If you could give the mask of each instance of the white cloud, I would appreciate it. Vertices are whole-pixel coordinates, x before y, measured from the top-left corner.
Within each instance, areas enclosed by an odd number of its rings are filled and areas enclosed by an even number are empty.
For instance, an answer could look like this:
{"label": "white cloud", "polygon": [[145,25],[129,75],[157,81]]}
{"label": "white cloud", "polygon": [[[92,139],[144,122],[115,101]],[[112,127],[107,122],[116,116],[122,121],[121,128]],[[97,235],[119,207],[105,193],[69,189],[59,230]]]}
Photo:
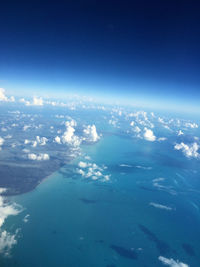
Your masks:
{"label": "white cloud", "polygon": [[54,139],[55,142],[59,144],[63,143],[64,144],[68,144],[72,146],[77,148],[81,143],[82,139],[77,136],[74,134],[75,130],[75,128],[74,128],[77,124],[75,120],[70,120],[72,121],[67,121],[65,122],[66,130],[63,134],[62,136],[56,136]]}
{"label": "white cloud", "polygon": [[87,163],[82,161],[80,161],[78,165],[80,168],[85,168],[89,166],[91,166]]}
{"label": "white cloud", "polygon": [[27,106],[31,105],[30,101],[28,101],[23,98],[22,98],[18,100],[20,101],[19,102],[23,103]]}
{"label": "white cloud", "polygon": [[55,140],[56,143],[61,144],[61,138],[58,136],[56,136],[54,140]]}
{"label": "white cloud", "polygon": [[62,142],[65,143],[72,143],[75,130],[70,124],[68,127],[67,125],[67,128],[62,137]]}
{"label": "white cloud", "polygon": [[97,135],[96,126],[94,125],[89,125],[84,129],[84,133],[86,137],[86,140],[90,142],[95,142],[99,140],[100,138],[98,134]]}
{"label": "white cloud", "polygon": [[15,101],[15,99],[12,95],[9,99],[5,94],[5,89],[4,88],[0,88],[0,101],[13,102]]}
{"label": "white cloud", "polygon": [[144,130],[145,131],[143,135],[145,140],[150,141],[155,141],[156,140],[156,136],[154,134],[152,130],[148,129],[145,127]]}
{"label": "white cloud", "polygon": [[28,144],[32,142],[31,141],[27,139],[25,139],[24,142],[24,144]]}
{"label": "white cloud", "polygon": [[171,267],[189,267],[189,265],[179,261],[180,260],[175,260],[171,258],[169,259],[162,256],[159,256],[158,259],[165,265],[167,265]]}
{"label": "white cloud", "polygon": [[37,145],[37,141],[32,141],[32,147],[36,147]]}
{"label": "white cloud", "polygon": [[78,126],[77,125],[76,121],[72,119],[71,121],[67,121],[65,122],[65,126],[67,127],[71,126],[72,127]]}
{"label": "white cloud", "polygon": [[0,89],[0,101],[7,101],[8,98],[6,97],[5,93],[5,89],[1,88]]}
{"label": "white cloud", "polygon": [[4,142],[4,140],[1,136],[0,138],[0,146],[2,146]]}
{"label": "white cloud", "polygon": [[164,123],[164,122],[163,118],[159,117],[158,118],[158,122],[163,123]]}
{"label": "white cloud", "polygon": [[29,219],[30,215],[28,213],[24,218],[23,220],[25,224],[26,223],[30,220]]}
{"label": "white cloud", "polygon": [[16,238],[16,234],[11,234],[5,230],[0,232],[0,253],[6,255],[4,256],[9,256],[9,253],[11,249],[17,242]]}
{"label": "white cloud", "polygon": [[42,153],[38,154],[38,155],[33,153],[29,153],[28,155],[28,159],[33,160],[41,161],[44,160],[49,160],[50,158],[48,154],[46,153]]}
{"label": "white cloud", "polygon": [[43,99],[40,97],[41,98],[33,97],[33,101],[32,105],[42,106],[43,104]]}
{"label": "white cloud", "polygon": [[187,122],[186,124],[185,122],[185,126],[188,128],[198,128],[198,125],[195,123],[191,123]]}
{"label": "white cloud", "polygon": [[42,137],[36,136],[36,139],[37,143],[41,145],[42,146],[46,145],[46,143],[48,140],[46,137]]}
{"label": "white cloud", "polygon": [[137,126],[133,128],[133,131],[137,133],[140,133],[141,131],[141,129]]}
{"label": "white cloud", "polygon": [[24,125],[23,127],[23,131],[25,131],[32,126],[28,125]]}
{"label": "white cloud", "polygon": [[165,137],[161,137],[157,139],[159,140],[157,141],[164,141],[168,139]]}
{"label": "white cloud", "polygon": [[93,180],[96,180],[101,179],[103,181],[109,181],[111,175],[106,174],[106,176],[103,172],[106,168],[105,166],[101,167],[94,163],[89,163],[81,161],[80,160],[79,165],[78,163],[79,168],[83,168],[81,169],[77,169],[77,173],[81,174],[83,178],[89,178]]}
{"label": "white cloud", "polygon": [[[21,206],[18,205],[14,203],[9,203],[4,201],[4,197],[0,196],[0,227],[1,228],[8,216],[15,215],[19,214],[22,210]],[[13,245],[14,245],[17,243],[16,236],[17,232],[14,234],[12,234],[6,231],[7,230],[0,230],[0,253],[2,253],[5,255],[9,255],[9,252]],[[0,194],[1,194],[7,190],[4,188],[0,188]]]}
{"label": "white cloud", "polygon": [[179,144],[177,144],[173,147],[177,150],[181,150],[187,158],[188,157],[192,157],[196,158],[199,157],[199,152],[198,154],[199,146],[196,142],[192,143],[194,144],[188,145],[182,142]]}
{"label": "white cloud", "polygon": [[183,135],[184,133],[183,134],[182,130],[179,130],[177,134],[179,136]]}
{"label": "white cloud", "polygon": [[159,178],[157,178],[153,179],[153,182],[157,182],[164,181],[166,179],[161,177]]}
{"label": "white cloud", "polygon": [[27,106],[35,105],[36,106],[43,106],[44,102],[42,98],[40,97],[41,98],[33,97],[32,102],[29,101],[24,99],[25,98],[22,98],[19,100],[20,102],[25,104]]}
{"label": "white cloud", "polygon": [[157,208],[166,210],[171,211],[172,209],[172,208],[167,206],[152,202],[150,202],[149,205],[154,207]]}

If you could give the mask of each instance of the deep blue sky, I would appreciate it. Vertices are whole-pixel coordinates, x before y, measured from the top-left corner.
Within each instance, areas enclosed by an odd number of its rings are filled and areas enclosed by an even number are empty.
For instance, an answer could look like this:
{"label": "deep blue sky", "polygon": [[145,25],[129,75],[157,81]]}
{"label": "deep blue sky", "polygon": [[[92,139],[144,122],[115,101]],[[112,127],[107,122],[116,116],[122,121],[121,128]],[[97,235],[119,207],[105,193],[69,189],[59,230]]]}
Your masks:
{"label": "deep blue sky", "polygon": [[152,1],[148,0],[116,1],[103,0],[95,1],[33,1],[5,1],[0,5],[0,86],[11,92],[23,94],[25,90],[35,93],[45,92],[58,94],[60,92],[89,94],[93,96],[106,96],[106,98],[126,98],[131,102],[138,100],[144,103],[151,101],[162,105],[166,99],[168,104],[187,106],[197,106],[200,100],[200,1],[186,1],[166,0]]}

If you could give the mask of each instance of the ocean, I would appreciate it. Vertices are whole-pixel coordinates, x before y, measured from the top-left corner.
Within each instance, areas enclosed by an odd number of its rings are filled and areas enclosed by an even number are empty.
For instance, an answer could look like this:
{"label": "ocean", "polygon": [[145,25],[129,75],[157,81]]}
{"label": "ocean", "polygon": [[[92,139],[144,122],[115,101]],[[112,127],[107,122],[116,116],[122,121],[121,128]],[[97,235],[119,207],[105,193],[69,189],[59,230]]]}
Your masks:
{"label": "ocean", "polygon": [[[94,145],[82,145],[82,155],[73,160],[69,165],[65,166],[47,178],[34,190],[25,194],[11,197],[10,199],[23,207],[23,211],[17,216],[9,216],[3,227],[12,233],[18,228],[17,243],[12,249],[9,257],[1,256],[0,266],[39,267],[71,266],[76,267],[125,267],[134,266],[151,267],[163,266],[164,262],[169,266],[185,266],[183,265],[169,265],[174,262],[178,264],[181,262],[193,267],[200,267],[200,181],[198,176],[200,168],[197,160],[190,160],[182,155],[176,156],[179,151],[172,152],[172,148],[165,142],[160,143],[148,142],[144,140],[132,139],[127,136],[118,134],[106,134]],[[80,174],[80,169],[86,173],[90,171],[91,166],[97,168],[96,175],[84,177]],[[103,173],[102,179],[96,179],[97,171]]]}

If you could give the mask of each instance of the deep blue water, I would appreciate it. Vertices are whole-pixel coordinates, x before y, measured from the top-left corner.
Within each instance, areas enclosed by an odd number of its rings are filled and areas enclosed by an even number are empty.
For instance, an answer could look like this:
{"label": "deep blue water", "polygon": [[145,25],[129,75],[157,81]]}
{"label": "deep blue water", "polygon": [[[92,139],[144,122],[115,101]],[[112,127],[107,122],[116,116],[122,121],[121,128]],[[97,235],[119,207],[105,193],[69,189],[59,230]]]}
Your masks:
{"label": "deep blue water", "polygon": [[[24,211],[17,216],[9,217],[4,227],[10,230],[20,228],[18,243],[13,247],[10,258],[1,258],[1,266],[40,267],[66,266],[81,267],[109,267],[136,266],[151,267],[163,266],[157,257],[162,256],[183,262],[191,266],[198,267],[200,262],[200,181],[198,176],[200,169],[198,160],[190,160],[183,156],[176,157],[176,151],[172,153],[173,149],[164,142],[160,143],[147,142],[143,140],[135,140],[118,135],[105,135],[98,143],[88,146],[81,146],[85,154],[49,177],[32,192],[11,198],[16,202],[24,207]],[[111,174],[110,180],[106,182],[84,178],[76,173],[77,165],[81,161],[95,163],[99,166],[106,165],[105,174]],[[170,210],[158,208],[149,203],[156,203],[171,208]],[[24,223],[23,219],[26,214],[30,214],[29,222]],[[84,155],[90,156],[92,160],[85,160]],[[165,178],[162,180],[154,180],[159,178]]]}

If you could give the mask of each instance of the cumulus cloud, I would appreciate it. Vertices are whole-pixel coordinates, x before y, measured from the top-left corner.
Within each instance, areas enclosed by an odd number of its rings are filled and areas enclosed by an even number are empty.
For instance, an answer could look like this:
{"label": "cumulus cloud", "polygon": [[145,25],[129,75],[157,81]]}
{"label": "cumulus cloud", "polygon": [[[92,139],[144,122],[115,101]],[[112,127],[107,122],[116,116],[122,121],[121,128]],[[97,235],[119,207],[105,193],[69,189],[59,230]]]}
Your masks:
{"label": "cumulus cloud", "polygon": [[147,129],[145,126],[144,131],[145,131],[143,135],[145,140],[150,141],[155,141],[156,139],[156,137],[151,129]]}
{"label": "cumulus cloud", "polygon": [[83,176],[81,177],[87,178],[91,178],[92,180],[96,180],[100,179],[104,181],[109,181],[110,177],[110,175],[106,174],[106,176],[103,172],[105,168],[106,170],[106,167],[101,167],[94,163],[89,163],[81,161],[80,161],[78,165],[81,169],[77,169],[77,173],[78,173]]}
{"label": "cumulus cloud", "polygon": [[76,148],[81,144],[82,140],[82,139],[74,134],[75,132],[75,128],[74,128],[77,124],[75,120],[70,120],[72,121],[66,121],[65,123],[66,129],[62,136],[56,136],[53,141],[59,144],[68,144]]}
{"label": "cumulus cloud", "polygon": [[185,122],[185,126],[188,128],[194,128],[192,129],[197,128],[198,128],[198,124],[194,123],[187,122],[186,124]]}
{"label": "cumulus cloud", "polygon": [[[18,205],[14,203],[9,203],[6,201],[5,203],[4,197],[0,196],[0,253],[2,253],[5,255],[9,255],[9,252],[12,247],[17,243],[16,237],[17,233],[13,234],[10,233],[5,230],[1,230],[1,228],[7,218],[8,217],[12,215],[16,215],[20,213],[22,210],[22,208]],[[3,188],[0,188],[0,193],[1,194],[7,190]]]}
{"label": "cumulus cloud", "polygon": [[28,155],[28,159],[33,160],[41,161],[44,160],[49,160],[50,158],[48,154],[46,153],[35,154],[33,153],[29,153]]}
{"label": "cumulus cloud", "polygon": [[54,139],[55,142],[59,144],[61,144],[61,138],[58,136],[57,135]]}
{"label": "cumulus cloud", "polygon": [[25,98],[22,98],[19,100],[20,102],[25,104],[27,106],[32,106],[30,105],[39,106],[43,106],[44,102],[42,98],[41,97],[37,98],[39,97],[33,97],[32,102],[24,99]]}
{"label": "cumulus cloud", "polygon": [[179,136],[183,135],[184,133],[183,134],[182,130],[179,130],[177,134]]}
{"label": "cumulus cloud", "polygon": [[67,125],[67,128],[62,137],[63,144],[64,143],[72,143],[75,130],[70,124],[68,127]]}
{"label": "cumulus cloud", "polygon": [[1,88],[0,89],[0,101],[7,101],[7,98],[5,94],[5,89]]}
{"label": "cumulus cloud", "polygon": [[158,259],[164,264],[162,265],[166,265],[172,267],[189,267],[189,265],[179,261],[180,260],[175,260],[171,258],[169,259],[162,256],[159,256]]}
{"label": "cumulus cloud", "polygon": [[76,147],[78,147],[80,145],[81,141],[81,140],[78,136],[74,135],[75,130],[72,126],[68,126],[66,130],[62,136],[62,141],[63,143],[67,143]]}
{"label": "cumulus cloud", "polygon": [[14,102],[15,100],[15,99],[12,95],[9,99],[5,94],[5,89],[4,88],[0,88],[0,101],[10,102]]}
{"label": "cumulus cloud", "polygon": [[43,99],[40,97],[41,98],[33,97],[33,100],[32,105],[42,106],[43,104]]}
{"label": "cumulus cloud", "polygon": [[30,220],[29,219],[30,215],[28,213],[24,218],[23,220],[25,224],[26,223]]}
{"label": "cumulus cloud", "polygon": [[78,165],[80,168],[85,168],[91,165],[89,164],[91,163],[85,163],[87,162],[80,161]]}
{"label": "cumulus cloud", "polygon": [[159,142],[162,141],[164,141],[168,139],[165,137],[161,137],[157,139]]}
{"label": "cumulus cloud", "polygon": [[177,144],[174,146],[175,150],[181,150],[184,154],[187,157],[191,157],[198,158],[199,156],[198,149],[199,151],[199,145],[195,142],[192,144],[188,145],[182,142],[179,144]]}
{"label": "cumulus cloud", "polygon": [[36,140],[32,141],[27,139],[24,140],[24,144],[32,144],[32,147],[37,147],[35,146],[39,145],[43,146],[47,144],[45,143],[49,140],[45,137],[36,136]]}
{"label": "cumulus cloud", "polygon": [[136,133],[140,133],[141,131],[141,129],[137,126],[136,125],[133,129],[134,132]]}
{"label": "cumulus cloud", "polygon": [[5,229],[4,231],[0,231],[0,253],[6,255],[4,256],[8,256],[11,249],[17,242],[16,238],[17,232],[14,234],[12,234],[8,232]]}
{"label": "cumulus cloud", "polygon": [[23,131],[25,131],[32,126],[28,125],[24,125],[23,127]]}
{"label": "cumulus cloud", "polygon": [[46,145],[46,143],[48,140],[46,137],[42,137],[36,136],[36,139],[37,143],[41,145],[42,146]]}
{"label": "cumulus cloud", "polygon": [[2,146],[4,142],[4,140],[1,136],[0,138],[0,146]]}
{"label": "cumulus cloud", "polygon": [[87,141],[91,142],[95,142],[99,140],[100,138],[98,134],[97,135],[96,126],[94,125],[89,125],[84,129],[84,133]]}

